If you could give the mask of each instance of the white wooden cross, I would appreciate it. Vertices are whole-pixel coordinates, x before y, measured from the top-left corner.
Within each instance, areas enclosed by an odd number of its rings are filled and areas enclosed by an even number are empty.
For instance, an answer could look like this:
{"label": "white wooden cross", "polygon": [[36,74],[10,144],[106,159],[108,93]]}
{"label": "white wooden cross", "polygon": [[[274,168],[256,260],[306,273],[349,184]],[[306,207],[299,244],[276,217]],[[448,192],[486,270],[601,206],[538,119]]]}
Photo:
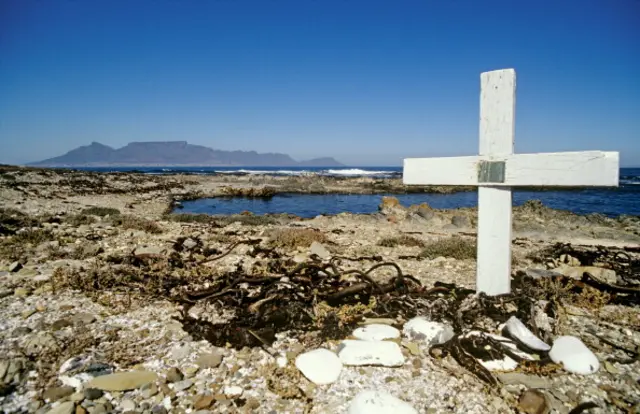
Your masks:
{"label": "white wooden cross", "polygon": [[477,291],[492,295],[510,293],[512,224],[512,186],[619,186],[619,153],[595,151],[555,153],[513,154],[514,136],[516,75],[513,68],[481,73],[480,116],[480,141],[479,156],[428,158],[409,158],[404,160],[403,182],[408,185],[478,185],[478,218]]}

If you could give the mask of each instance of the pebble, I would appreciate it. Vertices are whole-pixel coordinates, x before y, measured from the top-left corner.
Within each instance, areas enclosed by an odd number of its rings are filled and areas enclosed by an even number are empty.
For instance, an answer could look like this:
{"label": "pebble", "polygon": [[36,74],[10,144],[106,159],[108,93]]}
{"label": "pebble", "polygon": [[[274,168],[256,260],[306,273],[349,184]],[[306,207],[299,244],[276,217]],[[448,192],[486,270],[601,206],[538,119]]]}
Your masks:
{"label": "pebble", "polygon": [[156,384],[155,383],[151,383],[149,384],[145,384],[141,389],[141,394],[143,398],[148,399],[152,397],[158,393],[158,388]]}
{"label": "pebble", "polygon": [[387,339],[395,339],[400,337],[400,331],[397,329],[391,326],[383,324],[370,324],[363,327],[357,329],[353,332],[353,336],[358,339],[372,341],[379,341]]}
{"label": "pebble", "polygon": [[397,343],[389,341],[373,341],[351,340],[345,340],[341,342],[338,351],[338,355],[343,364],[349,366],[374,365],[391,367],[402,366],[405,360],[399,345]]}
{"label": "pebble", "polygon": [[194,377],[197,373],[199,370],[199,368],[198,367],[190,366],[183,369],[185,377],[190,378]]}
{"label": "pebble", "polygon": [[210,407],[214,400],[214,396],[212,395],[200,395],[198,396],[197,396],[194,402],[194,408],[197,410],[206,409],[206,408]]}
{"label": "pebble", "polygon": [[96,400],[102,397],[104,393],[102,390],[95,388],[85,388],[83,392],[84,396],[87,400]]}
{"label": "pebble", "polygon": [[62,398],[69,396],[74,393],[75,389],[72,387],[65,386],[63,387],[55,387],[47,389],[43,394],[43,398],[52,402],[56,401]]}
{"label": "pebble", "polygon": [[391,413],[396,414],[418,414],[418,411],[406,402],[388,393],[381,391],[367,390],[359,393],[351,402],[348,409],[348,414],[387,414]]}
{"label": "pebble", "polygon": [[21,288],[16,288],[14,291],[14,296],[19,297],[25,297],[29,295],[30,291],[26,288],[25,288],[19,287]]}
{"label": "pebble", "polygon": [[174,390],[177,392],[185,390],[189,388],[193,385],[193,381],[188,379],[184,380],[174,383]]}
{"label": "pebble", "polygon": [[549,409],[546,397],[543,393],[537,390],[531,389],[527,389],[522,395],[519,401],[518,405],[521,411],[528,414],[545,414],[549,412]]}
{"label": "pebble", "polygon": [[607,269],[599,267],[593,266],[581,266],[577,267],[567,266],[561,266],[553,270],[573,279],[581,280],[585,272],[589,273],[598,279],[606,283],[613,284],[617,284],[617,276],[615,271],[611,269]]}
{"label": "pebble", "polygon": [[243,392],[242,388],[238,386],[226,386],[224,389],[224,394],[229,397],[234,398],[241,396]]}
{"label": "pebble", "polygon": [[84,393],[80,392],[75,392],[77,393],[74,393],[68,398],[72,401],[76,402],[80,402],[84,400],[85,398]]}
{"label": "pebble", "polygon": [[147,371],[130,371],[100,376],[93,379],[87,384],[88,387],[97,388],[106,391],[125,391],[139,388],[148,383],[156,381],[158,375],[153,372]]}
{"label": "pebble", "polygon": [[120,404],[120,408],[124,411],[134,411],[136,408],[136,404],[133,400],[127,399],[123,399]]}
{"label": "pebble", "polygon": [[196,361],[196,363],[201,369],[212,368],[217,368],[221,364],[223,357],[219,352],[214,352],[200,355]]}
{"label": "pebble", "polygon": [[191,353],[191,346],[187,344],[182,346],[174,348],[171,352],[171,358],[175,360],[182,360],[188,357]]}
{"label": "pebble", "polygon": [[598,359],[592,351],[587,348],[579,338],[572,336],[563,336],[556,338],[548,355],[555,363],[562,364],[565,370],[572,373],[585,375],[594,373],[598,371],[600,366]]}
{"label": "pebble", "polygon": [[47,412],[47,414],[74,414],[75,412],[75,403],[71,401],[70,401],[63,403],[52,409]]}
{"label": "pebble", "polygon": [[18,272],[23,267],[21,263],[19,261],[15,261],[10,265],[8,269],[10,273]]}
{"label": "pebble", "polygon": [[175,367],[170,367],[166,374],[166,378],[167,382],[172,383],[178,382],[184,379],[184,375],[182,373],[179,369]]}
{"label": "pebble", "polygon": [[311,244],[310,249],[310,253],[313,254],[317,255],[320,259],[325,259],[330,258],[331,254],[324,245],[316,241],[315,241]]}
{"label": "pebble", "polygon": [[295,362],[296,366],[307,379],[317,385],[323,385],[332,383],[337,380],[342,370],[343,365],[339,357],[334,353],[326,349],[321,348],[304,353],[297,356]]}
{"label": "pebble", "polygon": [[520,384],[525,386],[528,388],[539,388],[537,389],[551,388],[553,385],[550,379],[545,377],[538,376],[515,372],[508,372],[506,373],[499,373],[497,376],[498,378],[503,384],[508,385]]}
{"label": "pebble", "polygon": [[421,341],[427,344],[427,346],[442,344],[453,338],[454,334],[453,328],[449,325],[437,322],[431,321],[424,317],[416,317],[406,322],[403,328],[404,335],[409,339],[413,341]]}

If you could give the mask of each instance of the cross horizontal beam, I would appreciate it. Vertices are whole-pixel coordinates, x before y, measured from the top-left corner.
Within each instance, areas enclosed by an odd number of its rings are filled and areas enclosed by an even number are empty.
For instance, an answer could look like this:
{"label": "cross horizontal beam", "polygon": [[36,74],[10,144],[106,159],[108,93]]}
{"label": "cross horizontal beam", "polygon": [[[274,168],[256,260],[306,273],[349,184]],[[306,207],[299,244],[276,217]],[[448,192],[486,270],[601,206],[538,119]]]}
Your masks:
{"label": "cross horizontal beam", "polygon": [[576,152],[517,154],[494,156],[478,156],[427,158],[408,158],[404,160],[403,182],[408,185],[450,185],[503,187],[520,186],[619,186],[619,152],[584,151]]}

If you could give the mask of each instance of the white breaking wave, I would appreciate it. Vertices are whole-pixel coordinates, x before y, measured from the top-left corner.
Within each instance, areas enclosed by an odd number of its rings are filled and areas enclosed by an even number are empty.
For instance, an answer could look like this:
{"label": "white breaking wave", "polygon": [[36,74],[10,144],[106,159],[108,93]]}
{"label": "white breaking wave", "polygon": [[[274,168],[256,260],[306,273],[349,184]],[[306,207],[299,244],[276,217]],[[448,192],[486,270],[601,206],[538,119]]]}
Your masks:
{"label": "white breaking wave", "polygon": [[237,174],[239,173],[257,175],[306,175],[314,173],[304,170],[300,171],[286,170],[252,170],[241,169],[237,170],[216,170],[215,173],[228,174]]}
{"label": "white breaking wave", "polygon": [[300,170],[254,170],[248,169],[226,170],[215,170],[214,173],[225,174],[239,174],[262,175],[276,175],[299,176],[315,176],[313,175],[327,176],[391,176],[398,173],[394,171],[383,171],[367,170],[355,168],[348,168],[346,169],[332,169],[320,171]]}
{"label": "white breaking wave", "polygon": [[392,174],[392,171],[370,171],[359,169],[343,169],[337,170],[331,169],[326,171],[327,174],[334,175],[385,175]]}

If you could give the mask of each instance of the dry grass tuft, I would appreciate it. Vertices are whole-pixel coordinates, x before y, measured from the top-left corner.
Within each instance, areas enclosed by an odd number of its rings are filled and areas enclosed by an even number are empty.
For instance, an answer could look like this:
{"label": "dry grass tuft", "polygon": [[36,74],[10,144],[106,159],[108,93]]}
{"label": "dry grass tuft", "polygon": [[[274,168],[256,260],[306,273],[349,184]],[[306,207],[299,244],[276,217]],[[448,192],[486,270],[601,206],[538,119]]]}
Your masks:
{"label": "dry grass tuft", "polygon": [[139,230],[147,232],[153,234],[159,234],[163,232],[162,228],[155,222],[149,220],[144,218],[128,215],[119,215],[114,218],[113,223],[118,226],[122,227],[124,229]]}
{"label": "dry grass tuft", "polygon": [[115,216],[121,214],[119,210],[115,208],[103,207],[89,207],[82,210],[81,214],[86,215],[93,215],[102,217],[107,216]]}
{"label": "dry grass tuft", "polygon": [[273,231],[269,243],[271,247],[293,249],[299,247],[310,247],[313,242],[318,242],[322,243],[328,241],[325,235],[319,231],[314,229],[292,229],[281,229]]}
{"label": "dry grass tuft", "polygon": [[92,224],[96,222],[96,218],[94,216],[85,214],[83,213],[72,215],[65,217],[64,222],[74,226],[88,225]]}
{"label": "dry grass tuft", "polygon": [[470,259],[476,259],[477,251],[477,245],[475,240],[464,239],[458,236],[454,236],[449,238],[443,239],[427,244],[421,252],[419,256],[425,258],[433,259],[440,256],[454,258],[459,260]]}
{"label": "dry grass tuft", "polygon": [[406,235],[403,235],[398,237],[392,237],[384,238],[378,242],[378,246],[389,247],[405,246],[410,247],[422,247],[426,244],[424,242],[414,237]]}
{"label": "dry grass tuft", "polygon": [[24,260],[32,248],[42,243],[53,240],[54,236],[50,231],[41,229],[29,230],[18,233],[1,241],[0,244],[0,257],[1,257],[11,260]]}
{"label": "dry grass tuft", "polygon": [[18,210],[11,208],[0,208],[0,234],[15,234],[20,228],[37,226],[39,224],[37,220]]}
{"label": "dry grass tuft", "polygon": [[207,214],[191,214],[181,213],[179,214],[169,214],[165,217],[171,221],[185,223],[195,223],[212,224],[216,222],[213,217]]}

